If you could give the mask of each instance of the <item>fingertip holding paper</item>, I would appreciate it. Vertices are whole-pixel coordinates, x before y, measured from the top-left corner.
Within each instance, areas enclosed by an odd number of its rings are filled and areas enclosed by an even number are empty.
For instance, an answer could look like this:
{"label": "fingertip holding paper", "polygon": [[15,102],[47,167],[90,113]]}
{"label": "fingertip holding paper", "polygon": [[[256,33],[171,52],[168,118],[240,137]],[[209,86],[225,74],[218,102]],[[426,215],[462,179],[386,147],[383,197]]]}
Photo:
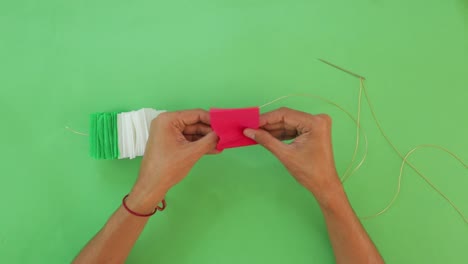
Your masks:
{"label": "fingertip holding paper", "polygon": [[221,151],[227,148],[233,148],[258,144],[255,141],[245,136],[242,131],[247,128],[258,129],[260,112],[259,107],[251,107],[247,108],[237,108],[233,109],[211,108],[210,111],[210,120],[211,126],[215,133],[218,135],[219,139],[216,149]]}

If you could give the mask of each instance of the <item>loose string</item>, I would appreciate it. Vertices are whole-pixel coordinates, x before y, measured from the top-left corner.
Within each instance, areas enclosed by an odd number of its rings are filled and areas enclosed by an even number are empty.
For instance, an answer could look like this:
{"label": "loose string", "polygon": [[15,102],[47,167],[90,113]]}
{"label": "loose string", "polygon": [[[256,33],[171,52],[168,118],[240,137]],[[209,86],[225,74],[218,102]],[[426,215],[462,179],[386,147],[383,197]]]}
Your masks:
{"label": "loose string", "polygon": [[[452,207],[462,218],[465,223],[468,223],[467,219],[459,208],[441,191],[421,172],[411,163],[407,159],[417,150],[421,148],[426,148],[430,147],[439,149],[447,153],[461,163],[466,169],[467,165],[456,154],[441,146],[429,144],[421,145],[411,149],[404,157],[389,138],[383,129],[376,115],[364,83],[365,78],[335,65],[322,60],[324,62],[334,67],[344,71],[360,79],[360,87],[358,99],[358,113],[356,119],[343,107],[325,98],[310,94],[294,94],[282,96],[259,107],[262,108],[290,97],[295,97],[299,96],[317,98],[333,105],[344,112],[354,120],[357,126],[356,141],[354,152],[350,164],[352,165],[357,154],[359,146],[359,134],[362,130],[360,122],[361,110],[361,102],[362,90],[364,94],[374,121],[379,130],[379,131],[387,142],[402,160],[398,182],[398,188],[392,199],[386,207],[377,213],[359,218],[366,219],[374,218],[388,211],[394,204],[400,193],[401,187],[401,180],[403,173],[404,165],[406,164],[412,168],[422,179],[445,200],[449,203]],[[341,181],[344,182],[362,166],[367,156],[367,152],[368,145],[367,140],[367,136],[365,136],[366,142],[366,149],[362,158],[358,165],[349,173],[350,166],[347,168]]]}
{"label": "loose string", "polygon": [[[428,144],[424,144],[416,147],[411,150],[405,155],[401,165],[398,179],[398,183],[397,190],[392,199],[386,207],[377,213],[369,216],[361,217],[363,219],[370,219],[378,216],[384,213],[389,210],[389,209],[394,203],[398,197],[400,193],[401,187],[401,182],[403,174],[404,166],[410,156],[417,150],[424,148],[432,148],[439,149],[450,155],[466,168],[467,168],[467,164],[464,163],[461,158],[452,152],[445,148],[437,145]],[[458,207],[442,192],[430,181],[423,175],[420,176],[452,206],[463,219],[464,221],[468,223],[466,218]]]}
{"label": "loose string", "polygon": [[[445,152],[451,156],[457,159],[466,169],[467,165],[453,152],[441,146],[429,144],[422,145],[418,147],[413,148],[407,155],[403,156],[401,152],[395,146],[383,129],[375,113],[375,111],[363,82],[362,85],[365,96],[372,116],[380,132],[387,142],[389,144],[402,160],[402,168],[406,164],[412,168],[420,177],[426,181],[430,187],[434,190],[451,205],[456,212],[461,216],[465,223],[468,223],[467,219],[464,215],[452,201],[441,191],[421,172],[411,163],[407,159],[414,151],[418,149],[422,146],[430,146],[434,148],[437,148]],[[367,219],[375,217],[387,211],[393,204],[399,194],[399,186],[393,200],[387,205],[387,207],[378,213],[364,217]],[[403,171],[401,168],[399,180],[401,180],[401,176]]]}
{"label": "loose string", "polygon": [[80,132],[75,130],[67,126],[65,126],[65,130],[66,129],[72,132],[73,133],[84,136],[88,136],[90,135],[82,132]]}
{"label": "loose string", "polygon": [[[353,164],[359,148],[360,130],[359,128],[361,124],[360,117],[361,119],[361,102],[363,86],[363,77],[359,77],[360,81],[360,86],[358,98],[357,122],[357,123],[355,147],[352,160],[351,159],[351,164]],[[366,145],[366,150],[362,159],[360,163],[355,167],[351,173],[347,173],[350,171],[348,170],[346,171],[341,181],[343,183],[353,174],[360,168],[365,161],[365,160],[367,156],[367,143]],[[347,167],[351,169],[351,166]]]}

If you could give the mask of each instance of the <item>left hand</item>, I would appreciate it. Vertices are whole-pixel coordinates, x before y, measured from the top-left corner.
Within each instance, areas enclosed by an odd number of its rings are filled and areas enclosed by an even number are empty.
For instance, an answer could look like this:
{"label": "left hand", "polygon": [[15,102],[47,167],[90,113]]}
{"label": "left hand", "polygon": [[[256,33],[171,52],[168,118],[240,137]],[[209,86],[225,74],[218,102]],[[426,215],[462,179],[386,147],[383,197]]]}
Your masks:
{"label": "left hand", "polygon": [[204,155],[217,153],[215,148],[218,140],[218,138],[212,130],[210,126],[209,113],[201,109],[162,113],[157,118],[152,121],[148,140],[144,156],[142,161],[138,178],[127,200],[127,204],[133,209],[143,213],[151,212],[163,198],[168,190],[184,178],[199,159]]}

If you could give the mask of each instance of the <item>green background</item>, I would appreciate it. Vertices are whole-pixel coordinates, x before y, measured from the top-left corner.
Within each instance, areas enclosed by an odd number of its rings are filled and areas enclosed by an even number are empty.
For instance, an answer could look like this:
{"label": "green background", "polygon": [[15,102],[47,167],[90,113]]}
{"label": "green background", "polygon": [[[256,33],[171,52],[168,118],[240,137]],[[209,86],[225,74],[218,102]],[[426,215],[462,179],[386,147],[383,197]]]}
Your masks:
{"label": "green background", "polygon": [[[355,114],[359,81],[320,62],[315,58],[323,58],[366,76],[369,93],[384,128],[404,154],[419,143],[441,144],[467,159],[468,39],[468,0],[393,0],[326,1],[296,0],[152,1],[148,0],[120,1],[1,0],[0,5],[0,106],[1,113],[0,263],[67,263],[102,226],[135,181],[141,159],[99,161],[88,158],[88,139],[65,130],[65,125],[87,132],[89,113],[101,111],[125,111],[148,107],[171,110],[217,107],[241,107],[259,105],[286,94],[307,92],[333,99]],[[333,263],[333,256],[320,210],[312,196],[293,180],[278,161],[259,146],[231,150],[202,159],[187,178],[167,194],[168,209],[152,218],[128,259],[128,263]],[[401,196],[387,214],[363,223],[388,263],[468,263],[468,226],[445,201],[411,170],[407,169],[403,179]],[[396,189],[400,161],[380,135],[369,114],[368,107],[364,105],[362,121],[369,138],[369,157],[362,169],[344,185],[358,215],[373,214],[385,206]],[[439,150],[426,150],[410,159],[468,215],[468,177],[465,169]],[[320,101],[304,98],[291,98],[268,108],[287,106],[314,113],[327,112],[334,118],[334,147],[339,173],[343,172],[352,155],[355,133],[353,123],[342,113]]]}

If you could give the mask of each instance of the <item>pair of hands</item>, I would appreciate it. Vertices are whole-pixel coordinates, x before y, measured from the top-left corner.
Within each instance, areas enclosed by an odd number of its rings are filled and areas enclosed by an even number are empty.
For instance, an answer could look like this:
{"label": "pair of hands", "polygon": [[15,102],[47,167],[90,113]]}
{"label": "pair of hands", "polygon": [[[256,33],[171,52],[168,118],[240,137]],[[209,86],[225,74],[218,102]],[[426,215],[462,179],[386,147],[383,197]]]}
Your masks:
{"label": "pair of hands", "polygon": [[[216,146],[218,138],[211,128],[209,113],[203,109],[192,110],[163,113],[152,121],[148,142],[141,166],[139,176],[128,198],[127,203],[140,212],[151,212],[154,208],[163,198],[168,190],[183,179],[199,159],[206,154],[217,154]],[[260,115],[260,130],[248,129],[244,130],[245,136],[253,139],[277,157],[298,182],[312,192],[319,202],[326,202],[328,194],[341,185],[335,167],[331,141],[331,118],[325,114],[313,115],[286,108],[285,107]],[[295,139],[289,144],[285,144],[281,140]]]}

